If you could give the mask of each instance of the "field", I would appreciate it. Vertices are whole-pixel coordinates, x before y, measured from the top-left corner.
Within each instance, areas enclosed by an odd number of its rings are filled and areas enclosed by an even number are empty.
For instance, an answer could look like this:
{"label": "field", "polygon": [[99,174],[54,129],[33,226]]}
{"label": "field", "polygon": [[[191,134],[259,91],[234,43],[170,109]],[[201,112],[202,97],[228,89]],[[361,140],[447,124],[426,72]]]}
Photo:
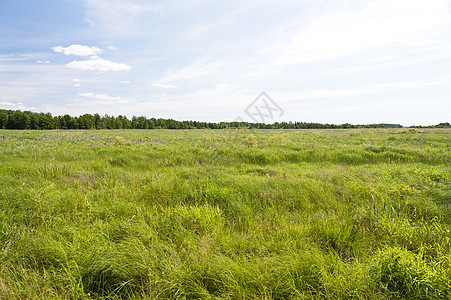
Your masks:
{"label": "field", "polygon": [[363,129],[359,130],[210,130],[0,131],[0,299],[349,299],[451,299],[451,129]]}

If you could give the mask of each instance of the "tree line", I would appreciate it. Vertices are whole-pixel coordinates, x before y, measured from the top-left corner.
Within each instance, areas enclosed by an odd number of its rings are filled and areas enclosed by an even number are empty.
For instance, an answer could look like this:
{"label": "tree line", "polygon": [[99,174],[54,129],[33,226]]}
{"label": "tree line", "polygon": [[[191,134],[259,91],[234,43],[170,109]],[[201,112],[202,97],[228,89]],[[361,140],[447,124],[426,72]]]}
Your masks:
{"label": "tree line", "polygon": [[451,128],[451,124],[447,122],[443,123],[440,123],[436,125],[424,126],[418,125],[420,126],[411,126],[411,128]]}
{"label": "tree line", "polygon": [[353,125],[348,123],[339,125],[331,124],[300,122],[276,122],[271,124],[242,122],[217,122],[179,121],[171,119],[149,118],[142,116],[138,117],[134,116],[130,119],[125,116],[120,115],[116,117],[114,116],[94,114],[86,114],[74,117],[67,114],[59,116],[54,116],[50,113],[38,113],[29,111],[11,110],[0,109],[0,129],[25,129],[40,130],[63,129],[215,129],[238,128],[261,129],[339,129],[362,128],[403,128],[398,124],[383,124]]}

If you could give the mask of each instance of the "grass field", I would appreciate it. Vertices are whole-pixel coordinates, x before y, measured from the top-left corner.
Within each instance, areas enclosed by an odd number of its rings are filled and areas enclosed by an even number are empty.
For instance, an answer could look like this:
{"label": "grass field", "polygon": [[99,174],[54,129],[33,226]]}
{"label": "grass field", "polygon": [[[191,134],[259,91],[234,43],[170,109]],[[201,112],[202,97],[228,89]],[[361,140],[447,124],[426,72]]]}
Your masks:
{"label": "grass field", "polygon": [[0,299],[281,299],[451,299],[451,130],[404,129],[366,130],[296,130],[290,131],[212,130],[14,131],[0,130]]}

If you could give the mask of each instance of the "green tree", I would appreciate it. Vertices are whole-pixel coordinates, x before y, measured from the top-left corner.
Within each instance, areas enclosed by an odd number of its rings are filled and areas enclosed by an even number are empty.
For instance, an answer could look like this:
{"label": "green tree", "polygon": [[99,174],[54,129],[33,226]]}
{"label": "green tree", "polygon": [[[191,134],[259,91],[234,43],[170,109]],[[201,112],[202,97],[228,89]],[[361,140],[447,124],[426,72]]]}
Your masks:
{"label": "green tree", "polygon": [[122,124],[124,129],[129,129],[133,126],[132,125],[131,121],[126,118],[125,116],[123,120],[122,119]]}
{"label": "green tree", "polygon": [[8,113],[6,111],[2,110],[0,112],[0,129],[5,129],[7,125],[8,121]]}
{"label": "green tree", "polygon": [[66,122],[63,116],[59,116],[57,117],[58,129],[67,129],[67,128]]}
{"label": "green tree", "polygon": [[94,115],[94,120],[95,128],[97,129],[101,129],[101,116],[97,113],[95,114]]}
{"label": "green tree", "polygon": [[39,116],[35,113],[31,113],[29,114],[30,118],[30,129],[39,129]]}
{"label": "green tree", "polygon": [[46,130],[50,129],[54,129],[53,126],[53,118],[50,113],[44,114],[43,113],[39,115],[39,125],[40,129]]}
{"label": "green tree", "polygon": [[70,118],[68,122],[67,123],[67,128],[70,129],[79,129],[79,125],[76,118]]}
{"label": "green tree", "polygon": [[115,127],[113,128],[118,129],[122,129],[122,121],[118,118],[116,118],[115,121]]}
{"label": "green tree", "polygon": [[95,116],[94,116],[90,114],[84,114],[84,115],[79,117],[78,120],[80,130],[81,129],[94,129],[95,127]]}
{"label": "green tree", "polygon": [[18,110],[13,113],[13,114],[9,116],[7,125],[7,129],[29,129],[30,127],[30,117],[29,115]]}

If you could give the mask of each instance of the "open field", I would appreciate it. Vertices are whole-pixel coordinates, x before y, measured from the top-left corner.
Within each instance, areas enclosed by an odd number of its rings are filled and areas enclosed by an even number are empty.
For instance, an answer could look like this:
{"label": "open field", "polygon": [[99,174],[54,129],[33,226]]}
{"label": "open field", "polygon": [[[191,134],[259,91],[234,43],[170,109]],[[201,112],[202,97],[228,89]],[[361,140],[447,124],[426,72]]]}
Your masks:
{"label": "open field", "polygon": [[84,299],[97,298],[120,299],[351,299],[451,299],[451,129],[407,129],[369,130],[259,130],[216,130],[10,131],[0,129],[0,299]]}

